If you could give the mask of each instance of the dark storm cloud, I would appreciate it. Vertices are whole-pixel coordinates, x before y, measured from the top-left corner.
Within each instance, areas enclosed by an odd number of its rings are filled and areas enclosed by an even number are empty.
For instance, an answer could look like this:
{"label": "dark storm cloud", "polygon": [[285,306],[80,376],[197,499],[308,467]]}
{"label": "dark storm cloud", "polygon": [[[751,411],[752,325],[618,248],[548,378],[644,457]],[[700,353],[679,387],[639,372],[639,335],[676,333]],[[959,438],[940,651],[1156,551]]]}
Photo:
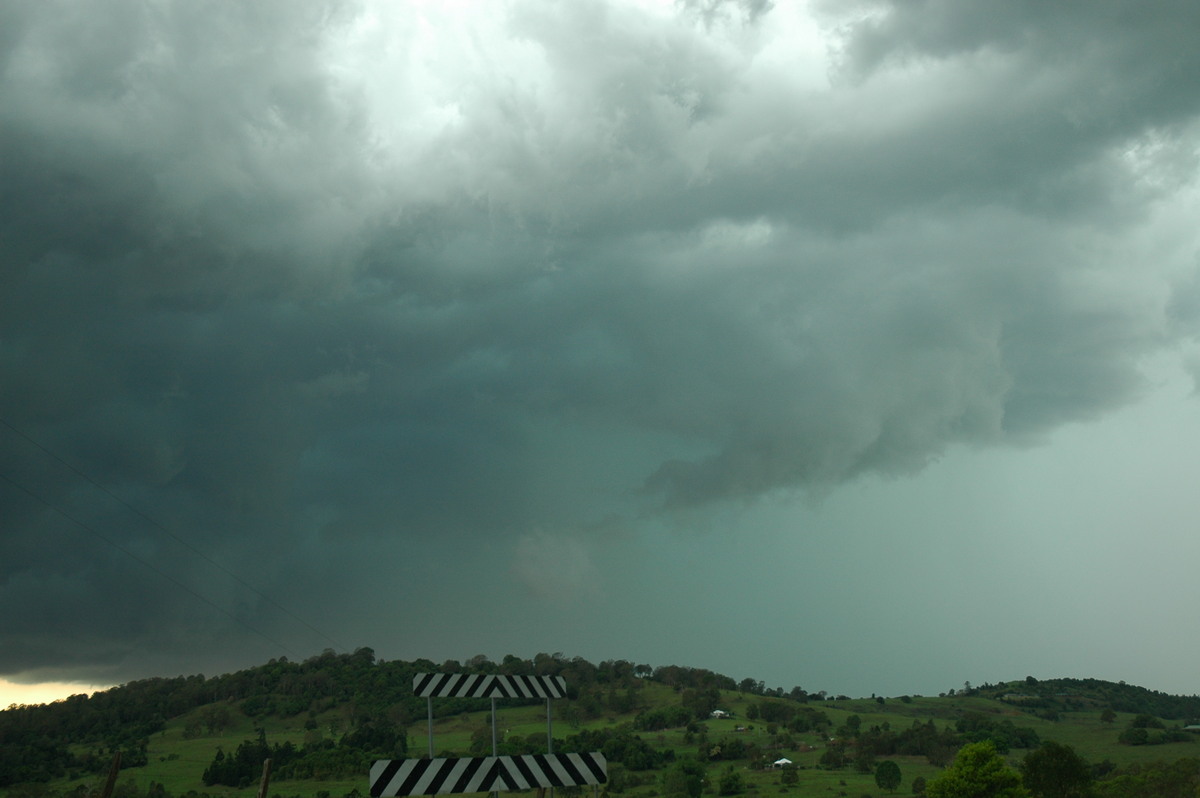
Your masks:
{"label": "dark storm cloud", "polygon": [[[854,23],[839,18],[833,88],[819,87],[771,26],[778,11],[760,3],[691,3],[670,17],[598,3],[513,6],[458,38],[446,20],[432,34],[392,7],[116,3],[96,6],[11,4],[0,27],[0,270],[0,408],[3,418],[212,558],[276,595],[314,590],[336,606],[331,547],[348,541],[521,535],[537,527],[580,529],[607,519],[834,485],[860,474],[914,472],[954,443],[1027,443],[1064,422],[1094,417],[1138,395],[1140,358],[1193,331],[1194,303],[1171,296],[1173,275],[1144,268],[1122,237],[1196,175],[1186,135],[1197,123],[1196,51],[1181,39],[1193,9],[1111,5],[1092,15],[974,4],[898,5]],[[270,604],[8,428],[1,430],[5,537],[0,543],[1,672],[126,664],[218,642],[229,631],[181,583],[254,628],[277,629]],[[40,503],[43,499],[139,557],[136,561]],[[606,476],[591,488],[548,463]]]}

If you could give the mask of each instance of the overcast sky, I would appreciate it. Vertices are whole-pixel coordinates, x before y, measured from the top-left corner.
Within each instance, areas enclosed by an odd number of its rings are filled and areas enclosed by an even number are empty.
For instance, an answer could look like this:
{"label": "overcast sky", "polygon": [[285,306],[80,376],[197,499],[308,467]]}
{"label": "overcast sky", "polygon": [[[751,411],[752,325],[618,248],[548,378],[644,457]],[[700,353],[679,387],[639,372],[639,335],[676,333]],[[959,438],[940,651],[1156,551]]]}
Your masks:
{"label": "overcast sky", "polygon": [[1198,694],[1200,371],[1200,4],[1193,2],[765,2],[212,2],[28,0],[0,7],[0,679],[111,684],[146,676],[225,672],[272,659],[369,646],[386,659],[564,655],[703,667],[780,686],[862,695],[942,692],[963,683],[1066,676],[1120,680],[1173,693]]}

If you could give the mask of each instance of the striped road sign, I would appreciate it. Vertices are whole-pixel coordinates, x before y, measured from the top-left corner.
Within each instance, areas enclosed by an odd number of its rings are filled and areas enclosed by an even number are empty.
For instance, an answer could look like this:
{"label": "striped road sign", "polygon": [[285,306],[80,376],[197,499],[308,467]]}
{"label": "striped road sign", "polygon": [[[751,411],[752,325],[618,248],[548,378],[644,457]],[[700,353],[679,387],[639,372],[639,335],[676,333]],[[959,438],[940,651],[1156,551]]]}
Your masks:
{"label": "striped road sign", "polygon": [[505,756],[496,757],[496,780],[492,790],[522,790],[537,787],[558,787],[602,784],[606,782],[606,760],[601,752],[581,753]]}
{"label": "striped road sign", "polygon": [[425,673],[414,676],[413,684],[414,694],[423,697],[505,698],[562,698],[566,696],[565,678],[554,676],[529,676],[440,673]]}
{"label": "striped road sign", "polygon": [[460,758],[377,760],[370,771],[370,794],[375,798],[402,796],[522,790],[538,787],[559,787],[602,784],[607,781],[607,767],[603,753],[582,753]]}
{"label": "striped road sign", "polygon": [[419,759],[377,760],[370,769],[371,797],[378,798],[382,796],[436,795],[442,794],[491,791],[485,782],[492,781],[491,775],[494,765],[491,757],[453,759],[447,758]]}

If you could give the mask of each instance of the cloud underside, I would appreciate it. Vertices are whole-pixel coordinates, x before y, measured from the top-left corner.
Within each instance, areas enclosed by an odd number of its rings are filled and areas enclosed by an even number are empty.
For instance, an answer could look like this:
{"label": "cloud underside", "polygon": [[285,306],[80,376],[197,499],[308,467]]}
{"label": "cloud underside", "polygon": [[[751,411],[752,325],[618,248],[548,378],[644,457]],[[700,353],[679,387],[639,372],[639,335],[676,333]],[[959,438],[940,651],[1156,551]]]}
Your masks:
{"label": "cloud underside", "polygon": [[[1196,161],[1200,9],[1107,3],[1076,16],[1038,4],[934,3],[815,6],[810,20],[759,4],[683,4],[668,11],[589,3],[500,5],[478,15],[380,7],[15,4],[0,12],[0,395],[4,516],[19,532],[0,542],[1,672],[121,660],[131,640],[168,650],[196,631],[172,578],[189,585],[195,558],[79,475],[85,473],[222,563],[288,548],[287,567],[320,575],[322,545],[345,540],[504,536],[520,549],[549,527],[580,535],[614,517],[628,519],[779,493],[828,489],[862,474],[912,474],[953,445],[1029,445],[1064,423],[1096,418],[1140,395],[1144,360],[1195,335]],[[548,546],[570,585],[595,578],[571,536]],[[261,601],[230,589],[214,599],[233,616],[260,617]],[[81,523],[111,539],[92,551],[70,544]],[[65,468],[13,427],[71,463]],[[116,604],[86,609],[98,592]]]}

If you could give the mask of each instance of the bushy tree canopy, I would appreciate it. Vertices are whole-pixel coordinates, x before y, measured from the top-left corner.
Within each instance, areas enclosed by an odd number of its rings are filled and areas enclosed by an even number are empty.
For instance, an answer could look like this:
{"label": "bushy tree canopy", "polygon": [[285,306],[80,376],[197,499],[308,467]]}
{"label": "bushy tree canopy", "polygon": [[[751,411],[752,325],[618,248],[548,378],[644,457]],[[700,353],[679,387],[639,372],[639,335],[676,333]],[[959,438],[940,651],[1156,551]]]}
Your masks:
{"label": "bushy tree canopy", "polygon": [[899,766],[893,760],[886,760],[879,763],[875,771],[875,782],[878,787],[889,792],[894,792],[900,784],[902,780],[902,776]]}
{"label": "bushy tree canopy", "polygon": [[1083,798],[1088,795],[1092,779],[1090,769],[1086,761],[1076,753],[1071,746],[1054,742],[1048,742],[1026,756],[1020,768],[1024,784],[1036,798]]}
{"label": "bushy tree canopy", "polygon": [[989,740],[964,746],[958,753],[952,765],[939,776],[928,782],[925,793],[930,798],[1028,798],[1029,793],[1022,784],[1019,774],[1005,763]]}

